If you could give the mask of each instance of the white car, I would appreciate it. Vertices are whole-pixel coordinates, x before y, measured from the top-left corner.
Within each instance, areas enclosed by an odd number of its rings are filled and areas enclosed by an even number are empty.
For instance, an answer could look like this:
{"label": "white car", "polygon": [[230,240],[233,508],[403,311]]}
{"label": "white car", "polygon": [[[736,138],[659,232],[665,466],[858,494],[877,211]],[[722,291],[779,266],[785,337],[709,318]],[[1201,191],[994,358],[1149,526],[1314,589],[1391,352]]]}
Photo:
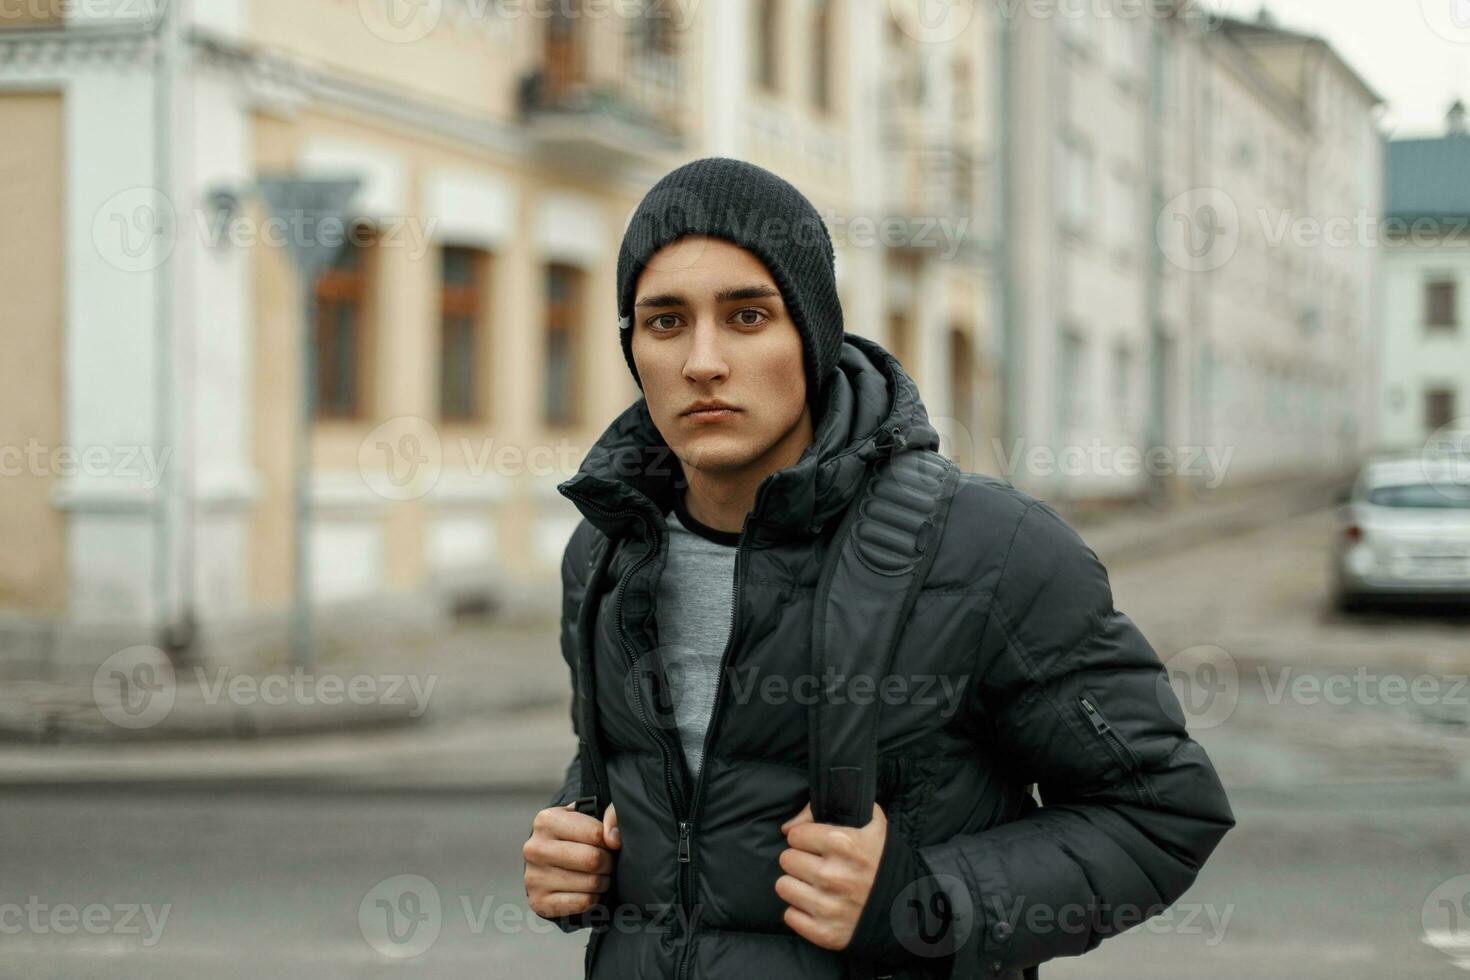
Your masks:
{"label": "white car", "polygon": [[1463,600],[1470,602],[1470,459],[1451,454],[1370,463],[1363,468],[1350,492],[1340,500],[1342,523],[1333,548],[1334,602],[1343,611],[1359,607],[1366,600],[1393,598]]}

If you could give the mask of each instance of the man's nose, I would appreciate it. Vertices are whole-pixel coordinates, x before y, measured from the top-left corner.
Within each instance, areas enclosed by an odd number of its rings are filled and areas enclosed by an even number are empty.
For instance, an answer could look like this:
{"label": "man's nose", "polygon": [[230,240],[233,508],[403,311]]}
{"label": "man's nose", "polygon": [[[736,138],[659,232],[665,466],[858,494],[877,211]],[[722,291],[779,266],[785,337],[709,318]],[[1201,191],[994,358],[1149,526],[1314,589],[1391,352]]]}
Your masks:
{"label": "man's nose", "polygon": [[723,350],[721,332],[712,318],[701,317],[694,323],[692,343],[686,359],[685,374],[692,380],[704,381],[721,377],[729,372]]}

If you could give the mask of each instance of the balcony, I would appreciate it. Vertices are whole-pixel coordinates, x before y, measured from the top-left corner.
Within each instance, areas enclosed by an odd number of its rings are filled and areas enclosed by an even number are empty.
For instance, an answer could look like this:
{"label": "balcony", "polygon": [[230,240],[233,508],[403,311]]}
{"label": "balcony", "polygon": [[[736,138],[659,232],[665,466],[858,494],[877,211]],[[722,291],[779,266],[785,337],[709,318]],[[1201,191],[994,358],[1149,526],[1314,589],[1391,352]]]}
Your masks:
{"label": "balcony", "polygon": [[550,161],[579,165],[593,160],[603,165],[622,166],[651,162],[682,147],[683,135],[679,61],[676,54],[626,50],[615,52],[609,63],[581,67],[574,59],[553,54],[521,79],[518,102],[520,117],[537,152]]}
{"label": "balcony", "polygon": [[991,231],[989,227],[989,187],[983,157],[970,147],[957,141],[912,139],[899,143],[891,133],[883,152],[884,215],[911,221],[920,230],[927,221],[943,221],[958,225],[963,222],[965,251],[973,257],[983,252]]}

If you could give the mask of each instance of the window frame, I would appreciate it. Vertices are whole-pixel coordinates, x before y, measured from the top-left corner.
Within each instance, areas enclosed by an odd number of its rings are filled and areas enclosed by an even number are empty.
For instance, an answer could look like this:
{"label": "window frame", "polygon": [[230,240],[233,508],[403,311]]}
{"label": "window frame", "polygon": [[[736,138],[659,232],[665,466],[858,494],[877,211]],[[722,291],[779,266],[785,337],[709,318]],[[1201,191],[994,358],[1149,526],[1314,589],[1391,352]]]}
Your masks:
{"label": "window frame", "polygon": [[[438,359],[436,380],[437,388],[437,407],[441,421],[452,423],[470,423],[482,421],[487,417],[487,411],[482,363],[487,344],[486,329],[487,311],[486,292],[492,255],[484,249],[476,246],[447,243],[440,247],[440,299]],[[469,352],[470,359],[468,405],[448,405],[448,357],[451,341],[450,333],[461,328],[450,325],[468,318]],[[448,261],[454,252],[466,256],[470,269],[468,282],[450,282],[448,275]]]}
{"label": "window frame", "polygon": [[[376,275],[375,250],[381,235],[369,222],[359,221],[350,224],[345,242],[331,264],[319,274],[313,283],[313,315],[311,399],[310,416],[315,421],[323,422],[360,420],[367,416],[372,357],[372,288]],[[337,386],[336,369],[340,356],[337,333],[333,324],[333,313],[344,307],[352,310],[352,358],[349,401],[345,406],[324,398],[324,394]]]}

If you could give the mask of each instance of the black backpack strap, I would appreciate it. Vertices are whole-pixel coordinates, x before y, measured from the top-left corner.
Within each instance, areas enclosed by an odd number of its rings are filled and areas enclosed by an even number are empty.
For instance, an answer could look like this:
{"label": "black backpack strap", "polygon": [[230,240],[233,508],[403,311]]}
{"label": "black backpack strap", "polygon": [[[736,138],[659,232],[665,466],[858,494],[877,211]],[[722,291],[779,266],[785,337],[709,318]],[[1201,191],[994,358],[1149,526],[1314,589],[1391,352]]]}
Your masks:
{"label": "black backpack strap", "polygon": [[942,454],[927,449],[888,456],[873,467],[857,500],[845,513],[824,563],[813,603],[812,668],[822,687],[809,712],[809,760],[812,806],[815,821],[857,827],[868,824],[876,797],[878,721],[882,699],[871,695],[859,701],[842,695],[855,676],[870,677],[869,693],[880,690],[902,630],[935,557],[960,474],[959,467]]}
{"label": "black backpack strap", "polygon": [[595,658],[595,637],[594,628],[602,584],[614,550],[609,538],[599,536],[592,549],[591,566],[578,616],[578,661],[576,669],[575,707],[579,742],[580,780],[580,794],[575,801],[577,811],[601,819],[609,801],[605,771],[598,736],[595,680],[593,669]]}

